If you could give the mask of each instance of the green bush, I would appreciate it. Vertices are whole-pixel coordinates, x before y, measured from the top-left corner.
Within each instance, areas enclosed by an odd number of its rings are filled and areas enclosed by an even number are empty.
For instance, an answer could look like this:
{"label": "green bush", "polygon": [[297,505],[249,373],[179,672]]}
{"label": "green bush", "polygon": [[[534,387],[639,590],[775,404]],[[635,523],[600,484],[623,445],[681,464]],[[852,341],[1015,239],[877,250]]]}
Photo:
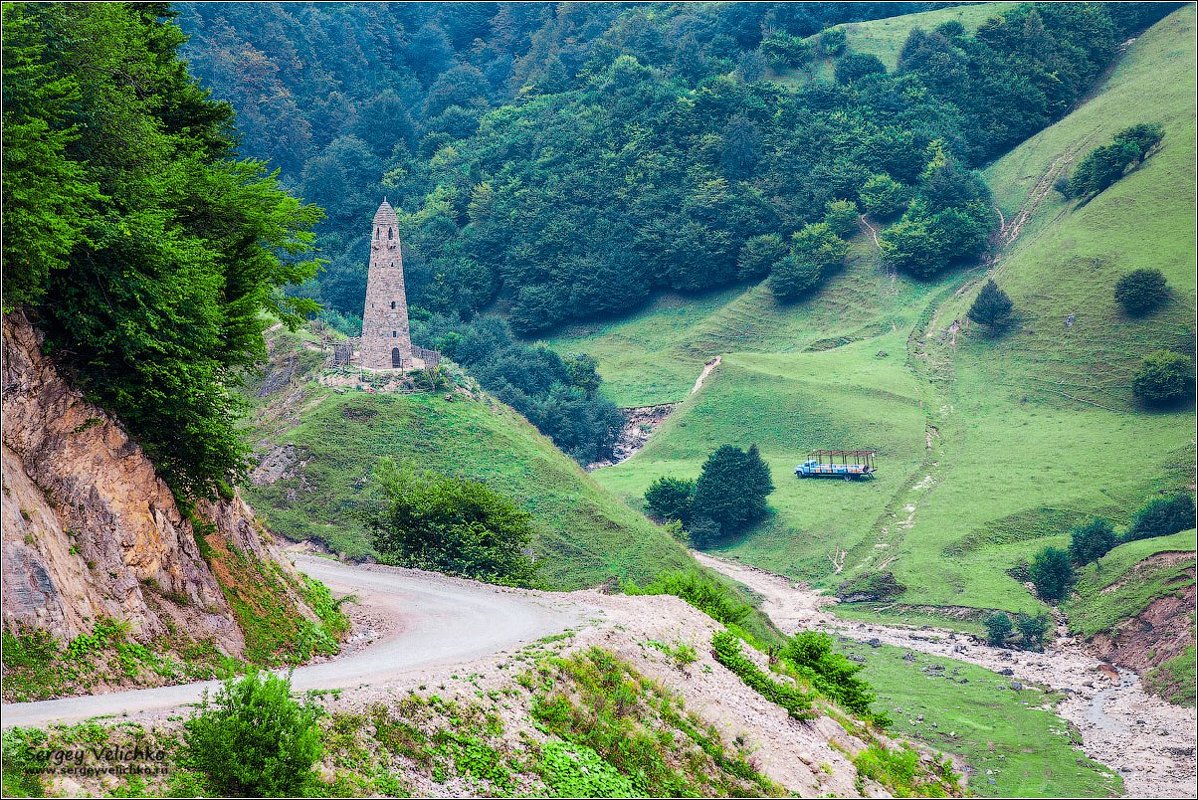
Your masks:
{"label": "green bush", "polygon": [[770,274],[775,265],[788,254],[789,248],[781,236],[774,234],[765,234],[749,238],[741,248],[737,262],[737,277],[743,280],[758,279]]}
{"label": "green bush", "polygon": [[203,774],[209,787],[219,796],[279,797],[302,796],[312,788],[317,778],[312,767],[322,755],[323,746],[318,721],[319,709],[313,705],[301,704],[292,698],[290,680],[267,673],[252,673],[239,680],[227,681],[212,700],[206,694],[198,710],[184,725],[184,745],[181,760],[182,765]]}
{"label": "green bush", "polygon": [[570,798],[630,798],[636,796],[631,781],[589,747],[555,740],[548,742],[542,747],[538,770],[551,792],[551,797]]}
{"label": "green bush", "polygon": [[812,710],[812,698],[810,694],[799,689],[774,680],[742,652],[740,639],[734,634],[728,631],[720,631],[713,635],[712,646],[715,659],[739,677],[748,686],[767,699],[785,709],[792,718],[803,720],[812,718],[815,714]]}
{"label": "green bush", "polygon": [[1160,124],[1141,124],[1126,129],[1116,134],[1111,143],[1094,149],[1083,158],[1069,181],[1067,195],[1073,197],[1086,197],[1096,195],[1115,183],[1127,172],[1128,168],[1142,162],[1163,138],[1164,130]]}
{"label": "green bush", "polygon": [[1143,316],[1153,311],[1165,303],[1169,296],[1169,288],[1165,277],[1161,271],[1156,269],[1139,269],[1125,275],[1116,283],[1114,296],[1130,316]]}
{"label": "green bush", "polygon": [[478,481],[430,473],[418,474],[409,469],[401,469],[388,459],[382,459],[376,467],[374,476],[379,502],[364,516],[373,533],[373,543],[383,563],[432,570],[497,583],[527,586],[535,581],[535,566],[525,551],[533,538],[532,516],[512,501]]}
{"label": "green bush", "polygon": [[1076,579],[1074,569],[1068,553],[1064,550],[1053,547],[1045,547],[1034,556],[1029,569],[1029,575],[1039,596],[1046,601],[1055,602],[1065,599],[1071,591]]}
{"label": "green bush", "polygon": [[780,302],[792,302],[802,298],[818,287],[824,275],[842,264],[848,250],[848,244],[825,222],[807,225],[793,236],[789,255],[775,265],[771,278],[771,290]]}
{"label": "green bush", "polygon": [[841,84],[851,84],[873,75],[885,75],[886,71],[884,63],[875,55],[850,52],[842,57],[837,63],[834,72],[836,81]]}
{"label": "green bush", "polygon": [[843,28],[831,28],[823,31],[819,37],[819,47],[826,56],[836,56],[840,54],[844,51],[847,40],[847,35]]}
{"label": "green bush", "polygon": [[1136,514],[1130,528],[1123,538],[1128,541],[1169,535],[1195,527],[1195,507],[1193,499],[1188,493],[1182,493],[1169,498],[1159,498],[1146,503]]}
{"label": "green bush", "polygon": [[695,484],[694,480],[687,480],[664,476],[655,480],[646,491],[644,497],[651,514],[661,520],[680,520],[685,522],[689,519]]}
{"label": "green bush", "polygon": [[1104,519],[1096,519],[1087,525],[1076,528],[1072,531],[1069,552],[1075,564],[1082,566],[1093,562],[1100,558],[1117,545],[1118,539],[1110,523]]}
{"label": "green bush", "polygon": [[1145,358],[1133,381],[1133,393],[1147,406],[1161,407],[1174,405],[1193,398],[1195,375],[1193,361],[1187,356],[1167,350],[1159,350]]}
{"label": "green bush", "polygon": [[984,623],[987,633],[987,643],[994,647],[1004,647],[1013,629],[1011,619],[1005,612],[996,611],[985,618]]}
{"label": "green bush", "polygon": [[625,592],[630,595],[659,595],[666,594],[678,597],[724,625],[735,625],[741,623],[752,613],[752,608],[737,599],[732,590],[697,573],[667,572],[656,577],[653,582],[642,589],[631,583],[625,586]]}
{"label": "green bush", "polygon": [[863,715],[870,715],[870,706],[876,699],[876,695],[868,683],[857,676],[863,666],[834,651],[832,638],[826,632],[804,631],[793,635],[782,651],[781,656],[788,662],[819,691],[843,707]]}
{"label": "green bush", "polygon": [[1047,614],[1041,613],[1034,616],[1021,612],[1017,616],[1015,625],[1021,635],[1021,645],[1024,649],[1033,650],[1042,650],[1045,638],[1050,628],[1050,619]]}

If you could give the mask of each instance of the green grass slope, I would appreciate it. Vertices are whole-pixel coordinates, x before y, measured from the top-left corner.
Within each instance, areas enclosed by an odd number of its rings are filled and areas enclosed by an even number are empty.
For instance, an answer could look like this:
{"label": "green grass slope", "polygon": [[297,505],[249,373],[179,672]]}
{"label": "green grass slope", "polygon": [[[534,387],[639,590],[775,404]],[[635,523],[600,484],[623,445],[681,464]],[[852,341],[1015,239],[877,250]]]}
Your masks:
{"label": "green grass slope", "polygon": [[[916,28],[930,30],[945,22],[957,20],[970,32],[976,31],[982,23],[1018,4],[1006,2],[992,2],[957,6],[929,11],[832,26],[846,33],[846,51],[878,56],[888,70],[895,70],[901,50],[912,30]],[[790,70],[773,78],[782,84],[801,84],[814,78],[832,80],[834,75],[835,60],[817,58],[803,70]],[[818,36],[809,37],[809,42],[817,42]]]}
{"label": "green grass slope", "polygon": [[352,558],[371,555],[368,534],[354,512],[376,460],[386,456],[413,467],[479,479],[516,500],[534,516],[540,534],[533,546],[545,581],[554,588],[575,588],[597,584],[610,576],[645,581],[663,569],[696,567],[686,552],[662,530],[606,492],[519,414],[485,395],[473,400],[460,393],[373,393],[354,388],[324,386],[315,379],[323,373],[317,354],[304,350],[296,337],[284,336],[275,340],[275,364],[285,363],[292,352],[302,366],[287,386],[261,399],[250,435],[260,452],[293,445],[299,466],[274,484],[248,486],[245,494],[271,530],[296,540],[314,539]]}
{"label": "green grass slope", "polygon": [[1088,566],[1080,573],[1075,595],[1065,604],[1071,630],[1087,637],[1113,629],[1119,623],[1142,612],[1157,597],[1194,585],[1192,574],[1195,564],[1193,556],[1177,562],[1165,564],[1153,569],[1137,569],[1145,560],[1162,553],[1193,553],[1196,544],[1195,531],[1190,530],[1172,535],[1135,541],[1118,546],[1094,564]]}
{"label": "green grass slope", "polygon": [[[550,340],[551,347],[595,354],[612,398],[622,405],[682,402],[644,450],[625,463],[595,472],[595,478],[637,507],[647,484],[662,473],[694,477],[703,458],[722,443],[760,443],[778,484],[770,520],[718,550],[830,589],[846,579],[890,570],[905,587],[899,610],[951,607],[1034,611],[1040,604],[1008,571],[1046,544],[1065,545],[1070,527],[1097,514],[1122,524],[1154,492],[1179,490],[1193,483],[1193,409],[1148,414],[1135,407],[1127,387],[1141,357],[1165,345],[1192,352],[1194,300],[1194,7],[1176,11],[1134,42],[1090,100],[1061,122],[1015,149],[986,172],[1007,221],[1024,209],[1022,235],[995,261],[994,274],[1014,299],[1021,318],[1015,330],[996,340],[969,326],[954,334],[983,276],[981,268],[957,272],[925,285],[885,274],[869,237],[857,236],[847,267],[813,300],[791,307],[777,306],[764,286],[711,295],[690,303],[670,299],[631,319],[568,330]],[[1081,207],[1042,191],[1069,163],[1122,128],[1143,121],[1159,121],[1167,128],[1164,146],[1139,169]],[[880,472],[871,482],[796,481],[790,470],[809,448],[878,447]],[[1175,292],[1171,304],[1146,320],[1129,320],[1116,308],[1111,291],[1118,276],[1143,265],[1164,270]],[[700,392],[688,395],[704,362],[718,354],[724,359]]]}
{"label": "green grass slope", "polygon": [[901,50],[912,30],[916,28],[930,30],[948,21],[958,21],[969,31],[974,31],[987,20],[1019,4],[1012,2],[994,2],[959,6],[835,26],[845,31],[847,49],[855,52],[876,55],[890,71],[896,67]]}

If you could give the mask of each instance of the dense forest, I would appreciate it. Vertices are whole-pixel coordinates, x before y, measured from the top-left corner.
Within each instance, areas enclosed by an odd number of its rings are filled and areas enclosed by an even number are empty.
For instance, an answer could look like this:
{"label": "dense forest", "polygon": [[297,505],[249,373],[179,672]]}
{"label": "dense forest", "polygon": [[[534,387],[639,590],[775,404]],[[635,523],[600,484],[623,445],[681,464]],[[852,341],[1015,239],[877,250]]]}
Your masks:
{"label": "dense forest", "polygon": [[[500,309],[520,335],[536,334],[570,319],[626,313],[662,290],[695,292],[772,274],[775,292],[785,302],[806,297],[838,262],[846,215],[864,212],[891,223],[881,241],[891,265],[921,278],[979,256],[996,221],[983,183],[971,171],[1065,113],[1110,62],[1124,38],[1171,10],[1166,4],[1042,4],[1018,6],[969,33],[956,22],[912,32],[893,73],[874,57],[850,52],[833,24],[930,8],[936,4],[572,4],[302,5],[182,4],[181,24],[193,37],[185,51],[197,76],[237,108],[243,151],[282,167],[285,182],[329,212],[318,237],[327,269],[302,292],[323,304],[332,321],[351,330],[364,292],[365,221],[383,193],[400,209],[412,303],[424,310],[469,318],[482,309]],[[835,63],[833,81],[814,77],[813,61]]]}

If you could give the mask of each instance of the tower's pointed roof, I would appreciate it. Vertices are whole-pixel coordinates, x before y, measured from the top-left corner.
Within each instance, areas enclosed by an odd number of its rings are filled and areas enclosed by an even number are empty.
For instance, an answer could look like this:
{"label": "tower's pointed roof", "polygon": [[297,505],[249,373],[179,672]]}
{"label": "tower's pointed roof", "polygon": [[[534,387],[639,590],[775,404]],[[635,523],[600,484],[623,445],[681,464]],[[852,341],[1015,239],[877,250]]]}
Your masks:
{"label": "tower's pointed roof", "polygon": [[387,224],[397,225],[398,221],[396,213],[385,197],[375,214],[374,221],[374,225]]}

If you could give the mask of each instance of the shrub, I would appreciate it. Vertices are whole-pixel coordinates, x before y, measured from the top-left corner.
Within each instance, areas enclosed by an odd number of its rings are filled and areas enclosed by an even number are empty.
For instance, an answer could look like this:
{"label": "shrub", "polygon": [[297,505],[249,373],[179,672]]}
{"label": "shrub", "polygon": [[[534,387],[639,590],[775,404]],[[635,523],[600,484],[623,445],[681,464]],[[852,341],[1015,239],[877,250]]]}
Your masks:
{"label": "shrub", "polygon": [[1041,613],[1033,616],[1020,612],[1017,616],[1015,625],[1019,632],[1022,640],[1021,645],[1024,649],[1037,650],[1041,649],[1050,626],[1050,619],[1047,614]]}
{"label": "shrub", "polygon": [[1166,279],[1162,272],[1156,269],[1139,269],[1121,277],[1115,286],[1115,298],[1130,316],[1143,316],[1157,309],[1168,299],[1169,291]]}
{"label": "shrub", "polygon": [[833,200],[826,203],[824,221],[835,234],[843,239],[847,239],[858,230],[858,209],[856,203],[850,200]]}
{"label": "shrub", "polygon": [[778,70],[801,66],[811,60],[812,54],[812,48],[803,39],[780,30],[772,30],[761,41],[760,50],[772,68]]}
{"label": "shrub", "polygon": [[375,470],[374,479],[379,499],[375,507],[365,514],[366,522],[372,531],[374,545],[384,563],[432,570],[503,584],[529,586],[535,578],[535,566],[525,552],[533,537],[532,516],[512,501],[478,481],[432,473],[418,474],[409,469],[401,469],[388,459],[382,459]]}
{"label": "shrub", "polygon": [[46,789],[43,774],[50,766],[49,752],[46,748],[47,734],[40,729],[15,727],[2,733],[2,785],[4,797],[43,797]]}
{"label": "shrub", "polygon": [[1077,167],[1068,185],[1068,196],[1085,197],[1098,194],[1119,180],[1131,166],[1143,161],[1163,138],[1164,130],[1160,124],[1141,124],[1126,129],[1117,134],[1110,144],[1098,147],[1086,155]]}
{"label": "shrub", "polygon": [[1119,541],[1110,523],[1104,519],[1097,519],[1086,525],[1076,528],[1072,532],[1069,553],[1075,564],[1080,565],[1085,565],[1097,560],[1111,550]]}
{"label": "shrub", "polygon": [[564,798],[587,797],[630,798],[636,796],[632,782],[586,745],[553,740],[548,742],[542,747],[538,770],[551,792],[551,796]]}
{"label": "shrub", "polygon": [[687,535],[691,546],[698,549],[704,548],[718,541],[721,537],[721,530],[719,525],[708,516],[696,516],[686,526]]}
{"label": "shrub", "polygon": [[680,520],[685,523],[690,517],[691,505],[696,481],[663,476],[655,480],[646,491],[644,497],[651,513],[656,517],[663,520]]}
{"label": "shrub", "polygon": [[987,632],[987,642],[994,647],[1003,647],[1013,630],[1010,618],[1005,612],[995,611],[983,621]]}
{"label": "shrub", "polygon": [[818,263],[798,258],[791,253],[776,263],[771,274],[770,287],[777,300],[781,302],[794,302],[812,293],[822,280],[822,268]]}
{"label": "shrub", "polygon": [[1075,582],[1076,578],[1070,557],[1066,551],[1053,547],[1045,547],[1034,556],[1029,569],[1029,576],[1039,596],[1046,601],[1060,601],[1067,597]]}
{"label": "shrub", "polygon": [[840,28],[831,28],[823,31],[819,37],[819,47],[826,56],[836,56],[840,54],[844,51],[847,39],[846,32]]}
{"label": "shrub", "polygon": [[872,75],[883,75],[887,72],[884,63],[878,58],[871,54],[848,53],[837,62],[835,70],[835,80],[841,84],[850,84]]}
{"label": "shrub", "polygon": [[832,638],[826,632],[804,631],[794,635],[787,643],[781,655],[787,661],[818,690],[845,708],[861,714],[870,714],[870,706],[876,699],[876,695],[868,683],[856,675],[864,666],[852,662],[848,658],[832,649]]}
{"label": "shrub", "polygon": [[1013,309],[1013,303],[1008,295],[992,280],[988,280],[975,299],[968,312],[968,317],[975,322],[989,326],[993,329],[1000,328],[1008,322]]}
{"label": "shrub", "polygon": [[848,251],[848,244],[835,233],[828,223],[808,224],[793,236],[789,255],[776,264],[772,275],[771,288],[777,299],[783,302],[791,302],[801,298],[815,289],[821,281],[824,274],[840,265]]}
{"label": "shrub", "polygon": [[642,589],[633,584],[625,585],[626,593],[632,595],[661,595],[666,594],[678,597],[722,624],[735,625],[744,621],[752,613],[752,608],[739,600],[730,589],[696,573],[668,572],[656,577],[653,582]]}
{"label": "shrub", "polygon": [[743,653],[740,640],[732,633],[725,630],[712,635],[712,653],[715,659],[739,677],[748,686],[767,699],[785,709],[792,718],[803,720],[813,718],[811,695],[795,687],[774,680]]}
{"label": "shrub", "polygon": [[1133,393],[1146,405],[1156,407],[1175,405],[1193,397],[1195,376],[1193,361],[1187,356],[1167,350],[1160,350],[1146,357],[1143,362],[1133,381]]}
{"label": "shrub", "polygon": [[787,255],[789,249],[782,237],[776,234],[766,234],[749,238],[741,248],[737,263],[737,277],[744,280],[761,278],[769,274],[777,263]]}
{"label": "shrub", "polygon": [[1169,535],[1195,527],[1195,506],[1192,497],[1187,493],[1182,493],[1170,498],[1158,498],[1147,503],[1138,511],[1129,530],[1123,538],[1128,541]]}
{"label": "shrub", "polygon": [[209,786],[218,796],[301,796],[317,780],[312,768],[322,754],[321,733],[317,722],[320,709],[312,705],[299,703],[290,696],[290,680],[267,673],[252,673],[239,680],[226,682],[211,701],[206,693],[197,712],[185,723],[182,764],[204,775]]}

